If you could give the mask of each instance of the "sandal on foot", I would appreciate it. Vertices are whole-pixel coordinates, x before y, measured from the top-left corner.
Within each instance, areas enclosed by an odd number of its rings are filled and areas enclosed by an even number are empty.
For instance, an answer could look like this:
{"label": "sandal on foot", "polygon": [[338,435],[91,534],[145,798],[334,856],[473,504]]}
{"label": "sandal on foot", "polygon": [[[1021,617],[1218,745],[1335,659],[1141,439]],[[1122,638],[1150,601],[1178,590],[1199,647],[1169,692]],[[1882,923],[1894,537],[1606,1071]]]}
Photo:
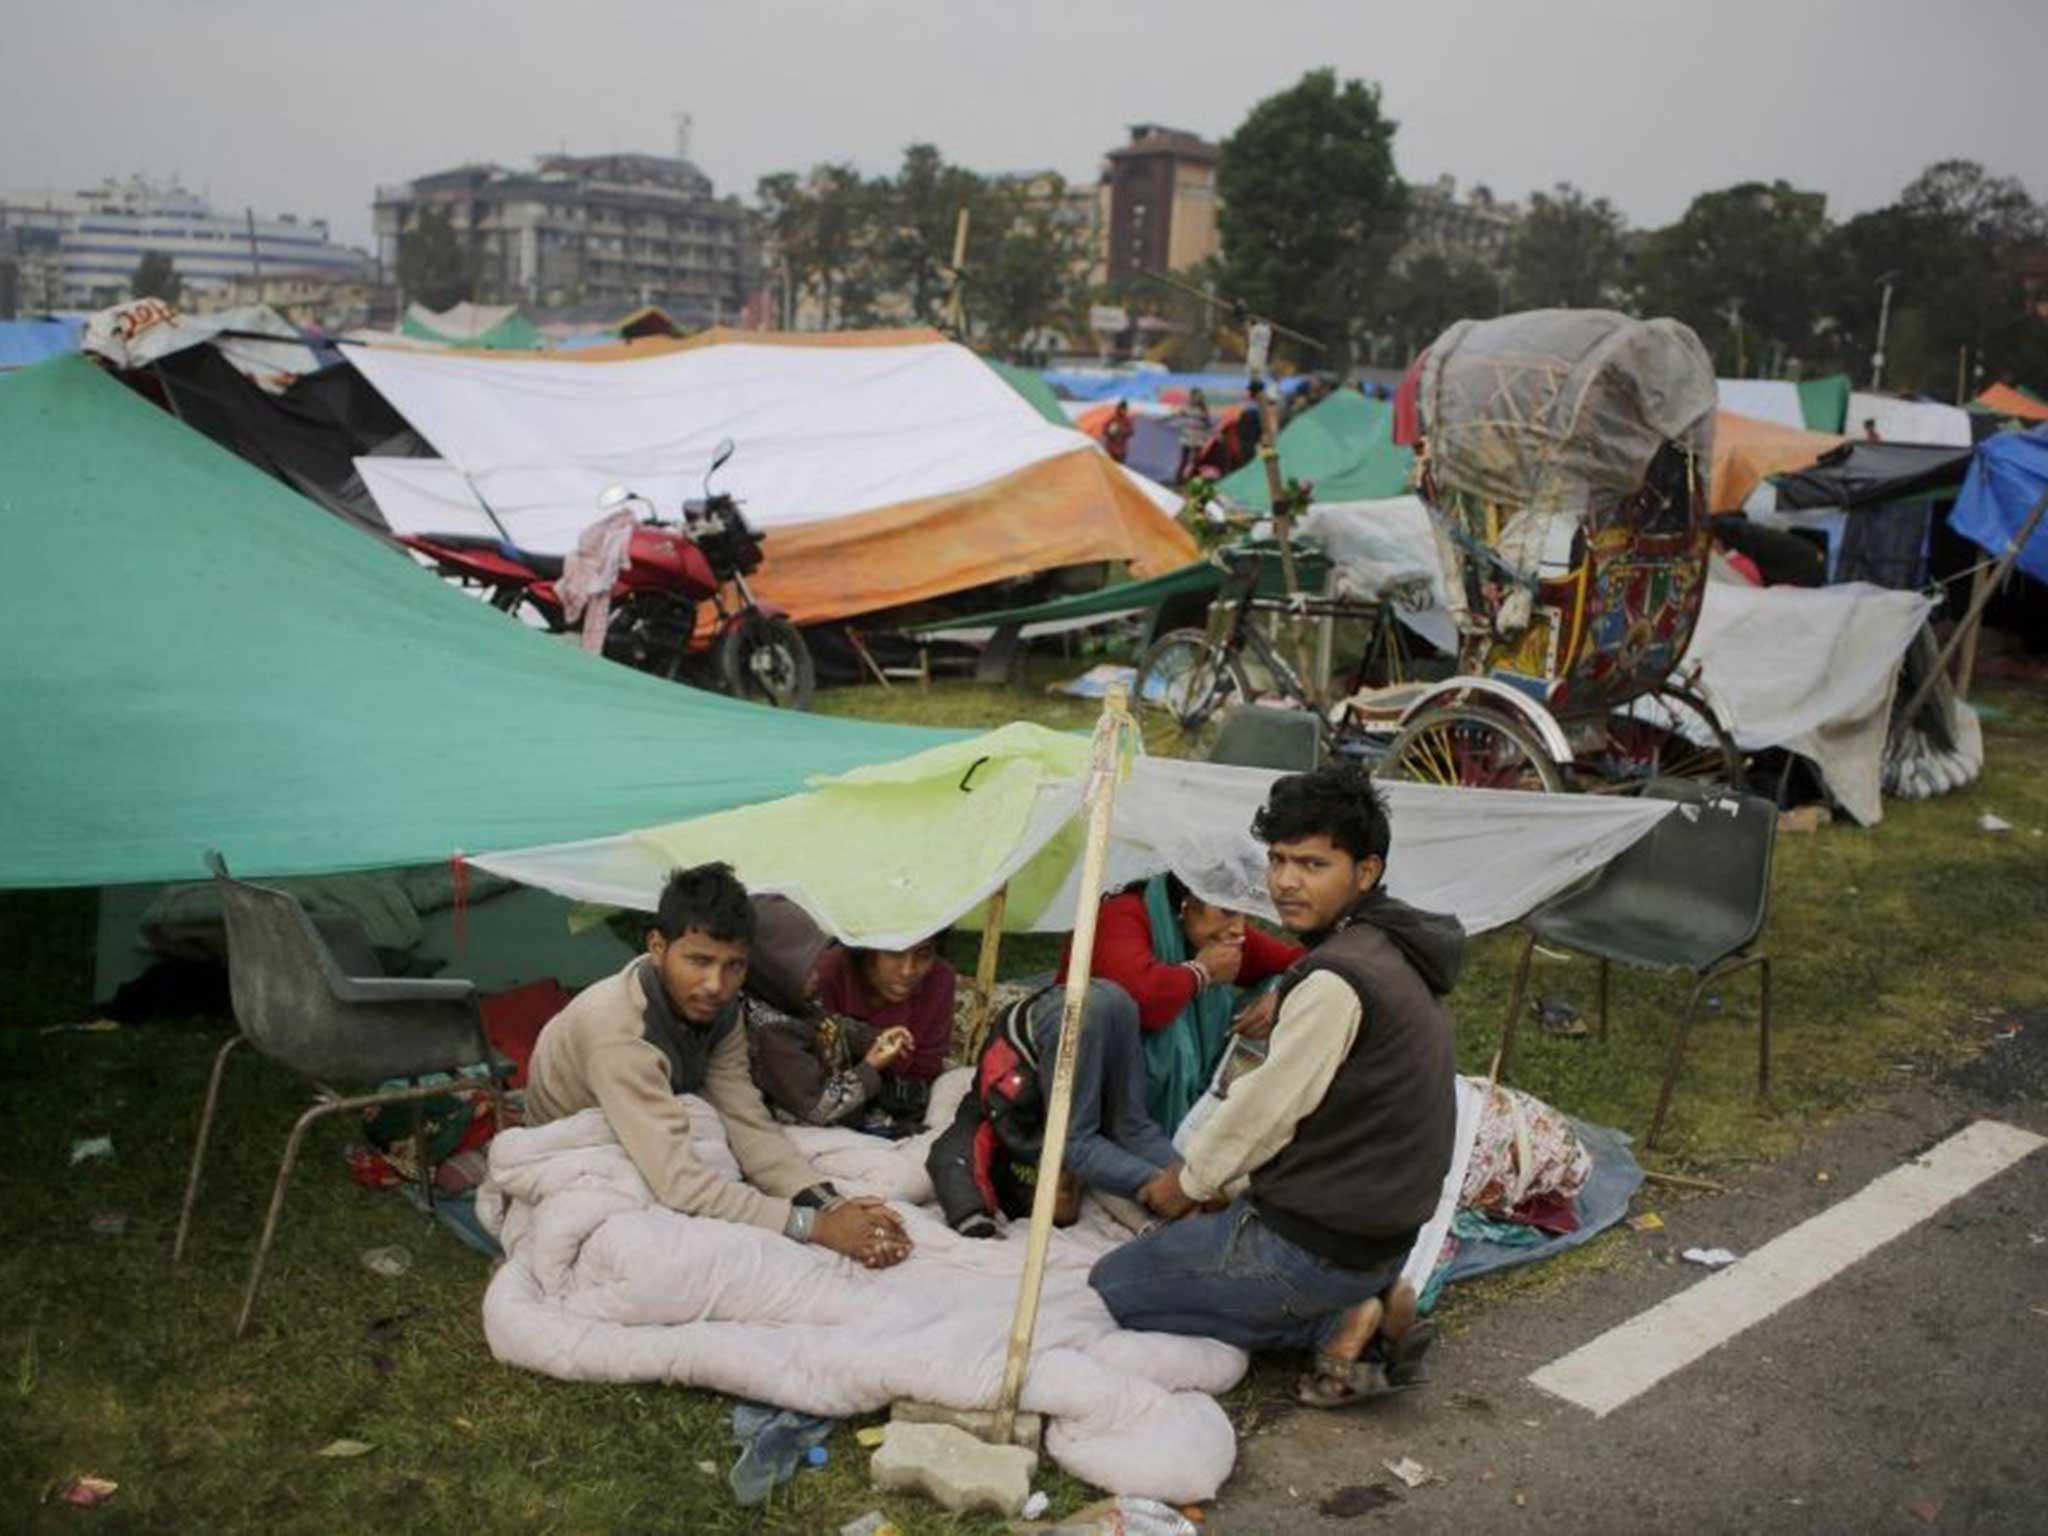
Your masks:
{"label": "sandal on foot", "polygon": [[1307,1406],[1325,1409],[1343,1408],[1388,1394],[1390,1390],[1385,1373],[1378,1362],[1364,1359],[1352,1360],[1319,1352],[1314,1370],[1302,1376],[1296,1386],[1297,1400]]}
{"label": "sandal on foot", "polygon": [[1422,1361],[1434,1340],[1436,1331],[1433,1321],[1422,1320],[1413,1324],[1396,1341],[1381,1340],[1385,1379],[1391,1389],[1403,1389],[1423,1384],[1428,1379],[1422,1368]]}

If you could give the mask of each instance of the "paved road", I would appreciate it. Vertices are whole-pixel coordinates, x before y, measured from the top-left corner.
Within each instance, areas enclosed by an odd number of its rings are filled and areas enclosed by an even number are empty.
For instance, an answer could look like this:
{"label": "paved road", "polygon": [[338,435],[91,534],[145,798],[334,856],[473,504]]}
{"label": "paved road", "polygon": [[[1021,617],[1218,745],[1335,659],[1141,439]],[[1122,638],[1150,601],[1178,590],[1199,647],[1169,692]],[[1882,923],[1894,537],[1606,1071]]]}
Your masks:
{"label": "paved road", "polygon": [[[1790,1160],[1742,1174],[1730,1192],[1678,1202],[1651,1188],[1636,1202],[1665,1216],[1664,1233],[1616,1232],[1601,1239],[1611,1264],[1527,1295],[1450,1311],[1426,1390],[1337,1414],[1298,1410],[1251,1434],[1209,1528],[1219,1536],[1382,1531],[1643,1532],[2048,1532],[2048,1148],[2036,1152],[1771,1316],[1602,1418],[1531,1387],[1529,1374],[1707,1276],[1675,1256],[1689,1246],[1750,1252],[1980,1119],[2048,1133],[2048,1017],[2034,1017],[2029,1028],[1947,1082],[1914,1087],[1838,1125]],[[1371,1485],[1393,1488],[1400,1500],[1348,1516],[1320,1512],[1334,1494]],[[1443,1480],[1411,1491],[1394,1484],[1381,1463],[1405,1456],[1425,1464]]]}

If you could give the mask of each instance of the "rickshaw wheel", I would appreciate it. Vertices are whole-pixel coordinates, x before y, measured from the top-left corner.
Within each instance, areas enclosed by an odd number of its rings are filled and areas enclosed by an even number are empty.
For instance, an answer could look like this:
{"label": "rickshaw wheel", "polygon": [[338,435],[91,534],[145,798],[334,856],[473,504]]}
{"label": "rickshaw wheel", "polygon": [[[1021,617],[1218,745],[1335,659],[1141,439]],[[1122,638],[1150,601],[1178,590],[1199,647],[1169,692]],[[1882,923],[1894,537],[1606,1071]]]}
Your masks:
{"label": "rickshaw wheel", "polygon": [[1232,704],[1251,701],[1250,684],[1240,663],[1198,629],[1173,630],[1151,646],[1140,660],[1133,683],[1132,707],[1148,753],[1205,760],[1220,734],[1222,716]]}
{"label": "rickshaw wheel", "polygon": [[1608,746],[1580,764],[1588,793],[1637,794],[1653,779],[1683,779],[1702,786],[1738,788],[1743,784],[1746,759],[1705,699],[1684,687],[1666,686],[1647,696],[1677,723],[1675,728],[1658,721],[1632,716],[1614,716],[1608,723]]}
{"label": "rickshaw wheel", "polygon": [[1564,787],[1562,772],[1531,729],[1503,713],[1465,703],[1434,706],[1405,726],[1393,739],[1374,771],[1375,777],[1455,787],[1561,792]]}

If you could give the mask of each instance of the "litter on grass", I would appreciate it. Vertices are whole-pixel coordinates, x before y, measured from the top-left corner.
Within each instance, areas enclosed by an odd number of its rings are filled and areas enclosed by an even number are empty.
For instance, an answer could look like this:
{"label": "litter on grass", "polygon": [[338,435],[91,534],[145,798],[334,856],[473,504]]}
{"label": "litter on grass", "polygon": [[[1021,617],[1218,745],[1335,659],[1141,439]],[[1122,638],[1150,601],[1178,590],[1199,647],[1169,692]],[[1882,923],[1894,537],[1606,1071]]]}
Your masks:
{"label": "litter on grass", "polygon": [[70,1153],[70,1165],[74,1167],[88,1161],[114,1158],[114,1148],[111,1136],[102,1135],[97,1137],[77,1139],[73,1144]]}
{"label": "litter on grass", "polygon": [[1737,1261],[1738,1255],[1724,1248],[1691,1248],[1682,1252],[1682,1258],[1689,1262],[1712,1268],[1724,1267]]}
{"label": "litter on grass", "polygon": [[353,1439],[341,1438],[330,1442],[316,1453],[319,1457],[333,1459],[351,1459],[368,1454],[376,1448],[372,1444]]}
{"label": "litter on grass", "polygon": [[1437,1480],[1436,1474],[1425,1465],[1409,1457],[1404,1456],[1398,1460],[1386,1460],[1381,1463],[1385,1469],[1411,1490]]}
{"label": "litter on grass", "polygon": [[78,1507],[91,1508],[103,1503],[117,1491],[119,1484],[113,1480],[90,1475],[72,1478],[58,1489],[56,1496],[60,1502]]}
{"label": "litter on grass", "polygon": [[408,1250],[399,1246],[370,1248],[362,1252],[360,1260],[364,1267],[385,1278],[399,1278],[408,1272],[412,1264],[412,1259]]}

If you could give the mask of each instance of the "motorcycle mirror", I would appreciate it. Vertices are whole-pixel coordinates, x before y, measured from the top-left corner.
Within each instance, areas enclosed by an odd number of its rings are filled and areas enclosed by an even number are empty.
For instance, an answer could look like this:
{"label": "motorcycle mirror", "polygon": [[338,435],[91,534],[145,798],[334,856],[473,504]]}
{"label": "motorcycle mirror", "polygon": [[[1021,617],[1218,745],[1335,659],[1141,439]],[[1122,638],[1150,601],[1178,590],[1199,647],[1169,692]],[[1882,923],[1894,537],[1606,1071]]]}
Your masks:
{"label": "motorcycle mirror", "polygon": [[736,444],[729,436],[719,440],[714,449],[704,482],[707,494],[711,478],[733,455],[736,450]]}

